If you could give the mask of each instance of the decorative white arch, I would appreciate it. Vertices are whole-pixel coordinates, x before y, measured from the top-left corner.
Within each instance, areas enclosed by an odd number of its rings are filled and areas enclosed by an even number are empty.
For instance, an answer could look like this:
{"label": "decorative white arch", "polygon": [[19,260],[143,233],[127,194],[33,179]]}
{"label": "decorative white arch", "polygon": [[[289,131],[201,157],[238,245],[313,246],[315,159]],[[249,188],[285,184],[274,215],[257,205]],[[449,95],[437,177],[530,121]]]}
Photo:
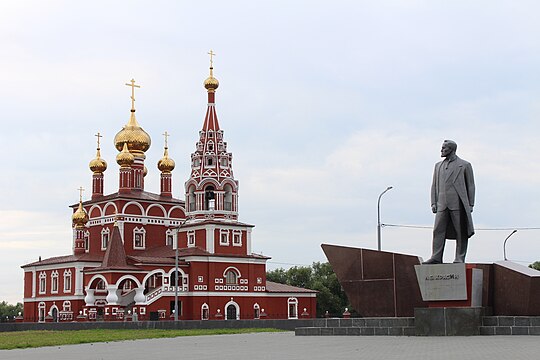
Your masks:
{"label": "decorative white arch", "polygon": [[167,213],[166,209],[160,204],[151,204],[146,210],[145,216],[149,216],[149,210],[154,207],[157,207],[161,209],[162,211],[162,217],[165,217]]}
{"label": "decorative white arch", "polygon": [[228,179],[224,179],[221,184],[221,187],[225,188],[225,185],[230,185],[234,191],[237,191],[237,186],[236,182],[232,180],[227,178]]}
{"label": "decorative white arch", "polygon": [[137,286],[138,287],[142,286],[141,285],[141,283],[139,281],[135,276],[131,275],[128,274],[123,276],[118,279],[115,285],[118,287],[120,286],[121,282],[127,279],[133,280]]}
{"label": "decorative white arch", "polygon": [[[208,320],[209,318],[209,305],[208,307],[207,303],[203,303],[201,307],[201,320]],[[205,311],[206,309],[206,313]]]}
{"label": "decorative white arch", "polygon": [[210,183],[216,186],[216,188],[220,188],[220,183],[216,180],[213,178],[207,178],[203,180],[203,181],[199,183],[197,189],[195,190],[204,190],[205,187]]}
{"label": "decorative white arch", "polygon": [[87,289],[88,288],[89,288],[96,279],[100,279],[104,281],[105,285],[108,286],[108,283],[106,279],[103,275],[99,274],[97,274],[93,276],[88,283]]}
{"label": "decorative white arch", "polygon": [[236,319],[232,319],[235,320],[239,320],[240,318],[240,308],[238,304],[233,300],[231,300],[226,304],[225,305],[224,310],[226,320],[231,320],[227,318],[227,308],[231,305],[233,305],[236,309]]}
{"label": "decorative white arch", "polygon": [[183,213],[184,215],[184,217],[186,212],[184,207],[178,206],[173,206],[169,211],[167,214],[167,215],[170,219],[171,217],[172,212],[176,209],[180,209]]}
{"label": "decorative white arch", "polygon": [[[295,297],[289,297],[287,301],[287,310],[288,318],[291,319],[298,319],[298,299]],[[292,306],[293,308],[290,307]],[[291,310],[292,308],[292,312]]]}
{"label": "decorative white arch", "polygon": [[194,186],[196,189],[197,187],[197,182],[193,179],[188,180],[184,185],[184,188],[187,189],[189,189],[189,187]]}
{"label": "decorative white arch", "polygon": [[[99,205],[95,204],[93,205],[92,205],[88,212],[89,216],[91,215],[93,211],[96,207],[99,211],[99,213],[98,217],[102,217],[104,213],[102,209]],[[96,217],[90,217],[91,220],[92,219]]]}
{"label": "decorative white arch", "polygon": [[165,275],[165,271],[162,269],[156,269],[147,274],[144,278],[141,285],[138,286],[141,286],[146,283],[147,280],[152,276],[157,274],[161,274],[163,278]]}
{"label": "decorative white arch", "polygon": [[132,205],[136,205],[140,210],[140,214],[126,214],[129,215],[144,215],[145,213],[144,209],[141,204],[135,201],[131,201],[127,203],[126,203],[122,209],[122,213],[125,214],[127,213],[125,211],[128,206],[134,204]]}
{"label": "decorative white arch", "polygon": [[226,268],[223,273],[223,277],[226,277],[227,272],[230,270],[232,270],[236,272],[238,276],[238,278],[240,278],[242,277],[241,273],[237,268],[233,266],[230,266]]}
{"label": "decorative white arch", "polygon": [[52,317],[53,311],[55,308],[56,312],[56,317],[55,322],[57,322],[59,321],[60,313],[59,315],[60,311],[59,308],[55,305],[57,304],[53,304],[49,309],[48,313],[47,314]]}
{"label": "decorative white arch", "polygon": [[108,202],[104,207],[102,211],[102,214],[105,215],[107,211],[107,208],[110,206],[114,207],[115,211],[113,212],[118,213],[118,209],[115,203],[113,202]]}

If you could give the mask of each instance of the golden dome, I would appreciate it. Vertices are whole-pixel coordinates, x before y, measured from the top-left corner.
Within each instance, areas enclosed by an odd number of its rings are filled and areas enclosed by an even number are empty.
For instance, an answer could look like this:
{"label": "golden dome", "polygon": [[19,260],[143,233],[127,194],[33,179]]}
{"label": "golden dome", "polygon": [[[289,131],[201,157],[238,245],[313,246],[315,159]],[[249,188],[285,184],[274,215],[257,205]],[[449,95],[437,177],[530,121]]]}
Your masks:
{"label": "golden dome", "polygon": [[79,202],[79,206],[78,208],[72,216],[72,221],[75,227],[79,229],[84,228],[89,219],[87,214],[82,205],[82,201]]}
{"label": "golden dome", "polygon": [[213,75],[213,67],[210,67],[210,75],[204,82],[204,87],[210,92],[214,92],[219,86],[219,82]]}
{"label": "golden dome", "polygon": [[166,147],[165,146],[164,153],[164,157],[159,160],[157,165],[159,170],[163,173],[170,173],[175,167],[175,163],[173,159],[169,158],[168,152],[168,148]]}
{"label": "golden dome", "polygon": [[97,151],[96,158],[90,161],[89,166],[90,170],[95,174],[99,174],[104,172],[107,168],[107,162],[103,159],[100,156],[100,148],[97,148]]}
{"label": "golden dome", "polygon": [[148,175],[148,170],[146,166],[144,166],[143,173],[143,177],[146,177],[147,173]]}
{"label": "golden dome", "polygon": [[129,167],[133,164],[134,160],[134,155],[129,152],[127,143],[124,143],[123,146],[122,151],[117,155],[116,160],[118,164],[122,167]]}
{"label": "golden dome", "polygon": [[124,144],[127,144],[129,151],[136,155],[140,156],[144,156],[144,152],[146,152],[150,147],[151,143],[151,139],[149,135],[143,130],[137,122],[135,116],[135,111],[133,108],[132,110],[129,122],[124,126],[122,130],[117,133],[114,139],[115,146],[119,152],[122,150]]}

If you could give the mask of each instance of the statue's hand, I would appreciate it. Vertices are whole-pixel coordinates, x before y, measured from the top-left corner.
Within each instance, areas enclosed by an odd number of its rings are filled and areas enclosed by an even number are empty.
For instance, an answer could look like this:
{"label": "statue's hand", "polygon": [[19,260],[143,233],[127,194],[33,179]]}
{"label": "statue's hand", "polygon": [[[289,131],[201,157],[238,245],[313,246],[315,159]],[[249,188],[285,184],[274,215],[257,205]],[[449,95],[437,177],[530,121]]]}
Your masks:
{"label": "statue's hand", "polygon": [[435,204],[434,203],[431,207],[433,213],[436,213],[437,211],[437,205]]}

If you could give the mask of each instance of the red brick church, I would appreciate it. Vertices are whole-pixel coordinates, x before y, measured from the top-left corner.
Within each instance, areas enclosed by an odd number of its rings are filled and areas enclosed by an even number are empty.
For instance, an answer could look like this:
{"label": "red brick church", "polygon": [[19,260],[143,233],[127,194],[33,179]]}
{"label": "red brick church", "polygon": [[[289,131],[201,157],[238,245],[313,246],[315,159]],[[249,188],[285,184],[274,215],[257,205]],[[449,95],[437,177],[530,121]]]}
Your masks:
{"label": "red brick church", "polygon": [[210,65],[210,76],[203,82],[208,94],[207,112],[191,160],[191,172],[184,186],[185,200],[174,198],[172,188],[175,163],[169,155],[166,132],[163,158],[156,165],[160,172],[160,193],[145,191],[145,177],[152,174],[145,165],[145,154],[150,148],[151,138],[138,123],[135,114],[135,81],[131,79],[131,111],[129,120],[115,136],[114,145],[119,152],[116,158],[119,168],[119,186],[117,192],[107,195],[103,192],[107,162],[101,158],[99,132],[96,158],[89,163],[92,174],[92,198],[73,206],[73,237],[72,254],[45,259],[24,265],[24,322],[62,321],[118,321],[134,317],[140,320],[172,320],[176,317],[181,320],[290,319],[316,317],[316,291],[274,283],[266,280],[266,263],[269,257],[252,253],[252,230],[254,226],[238,220],[238,182],[233,175],[233,159],[216,115],[215,94],[219,84]]}

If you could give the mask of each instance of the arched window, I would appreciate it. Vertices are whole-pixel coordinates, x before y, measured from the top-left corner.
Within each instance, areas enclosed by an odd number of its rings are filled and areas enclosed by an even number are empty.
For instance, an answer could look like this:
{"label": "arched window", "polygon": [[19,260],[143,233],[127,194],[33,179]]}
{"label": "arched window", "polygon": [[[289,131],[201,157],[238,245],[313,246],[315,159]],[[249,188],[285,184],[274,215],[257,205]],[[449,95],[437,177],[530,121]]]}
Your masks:
{"label": "arched window", "polygon": [[209,318],[209,308],[207,304],[205,303],[204,303],[201,308],[201,319],[204,320],[208,320]]}
{"label": "arched window", "polygon": [[231,185],[227,184],[224,188],[225,193],[224,194],[224,210],[228,211],[232,211],[232,189]]}
{"label": "arched window", "polygon": [[176,234],[176,232],[172,229],[168,229],[166,232],[166,246],[173,246],[174,242],[174,238]]}
{"label": "arched window", "polygon": [[180,272],[173,271],[170,276],[169,281],[169,286],[173,287],[176,286],[176,276],[174,275],[179,274],[177,275],[178,279],[178,286],[181,287],[182,287],[182,279],[183,281],[182,273]]}
{"label": "arched window", "polygon": [[71,310],[71,302],[69,301],[64,301],[63,304],[63,311],[66,312],[70,312]]}
{"label": "arched window", "polygon": [[105,283],[103,279],[99,279],[96,286],[96,290],[105,290],[106,288],[106,287]]}
{"label": "arched window", "polygon": [[64,292],[67,293],[71,292],[71,288],[72,276],[71,270],[67,269],[64,272],[63,276],[64,278]]}
{"label": "arched window", "polygon": [[234,285],[239,283],[238,282],[239,275],[237,271],[233,269],[230,269],[226,271],[225,276],[226,280],[226,284]]}
{"label": "arched window", "polygon": [[39,275],[39,293],[42,294],[46,292],[46,274],[45,272],[41,272]]}
{"label": "arched window", "polygon": [[188,211],[196,211],[196,203],[195,186],[191,186],[189,189],[188,197],[189,209]]}
{"label": "arched window", "polygon": [[59,275],[57,270],[53,270],[51,274],[51,293],[58,293],[58,279]]}
{"label": "arched window", "polygon": [[38,306],[38,321],[40,322],[44,322],[45,320],[45,309],[46,305],[45,302],[40,302]]}
{"label": "arched window", "polygon": [[89,250],[89,238],[90,236],[89,231],[86,231],[84,234],[84,241],[85,251],[88,252]]}
{"label": "arched window", "polygon": [[145,247],[145,236],[146,232],[144,228],[138,228],[136,227],[133,231],[133,245],[134,249],[144,249]]}
{"label": "arched window", "polygon": [[291,319],[297,319],[298,317],[298,302],[297,298],[289,298],[288,301],[288,318]]}
{"label": "arched window", "polygon": [[106,250],[107,247],[109,242],[110,231],[109,228],[103,228],[101,232],[101,250]]}
{"label": "arched window", "polygon": [[260,317],[260,307],[256,302],[254,305],[254,319],[259,319]]}
{"label": "arched window", "polygon": [[210,185],[211,186],[206,187],[205,192],[205,210],[214,210],[215,204],[215,198],[214,187]]}

